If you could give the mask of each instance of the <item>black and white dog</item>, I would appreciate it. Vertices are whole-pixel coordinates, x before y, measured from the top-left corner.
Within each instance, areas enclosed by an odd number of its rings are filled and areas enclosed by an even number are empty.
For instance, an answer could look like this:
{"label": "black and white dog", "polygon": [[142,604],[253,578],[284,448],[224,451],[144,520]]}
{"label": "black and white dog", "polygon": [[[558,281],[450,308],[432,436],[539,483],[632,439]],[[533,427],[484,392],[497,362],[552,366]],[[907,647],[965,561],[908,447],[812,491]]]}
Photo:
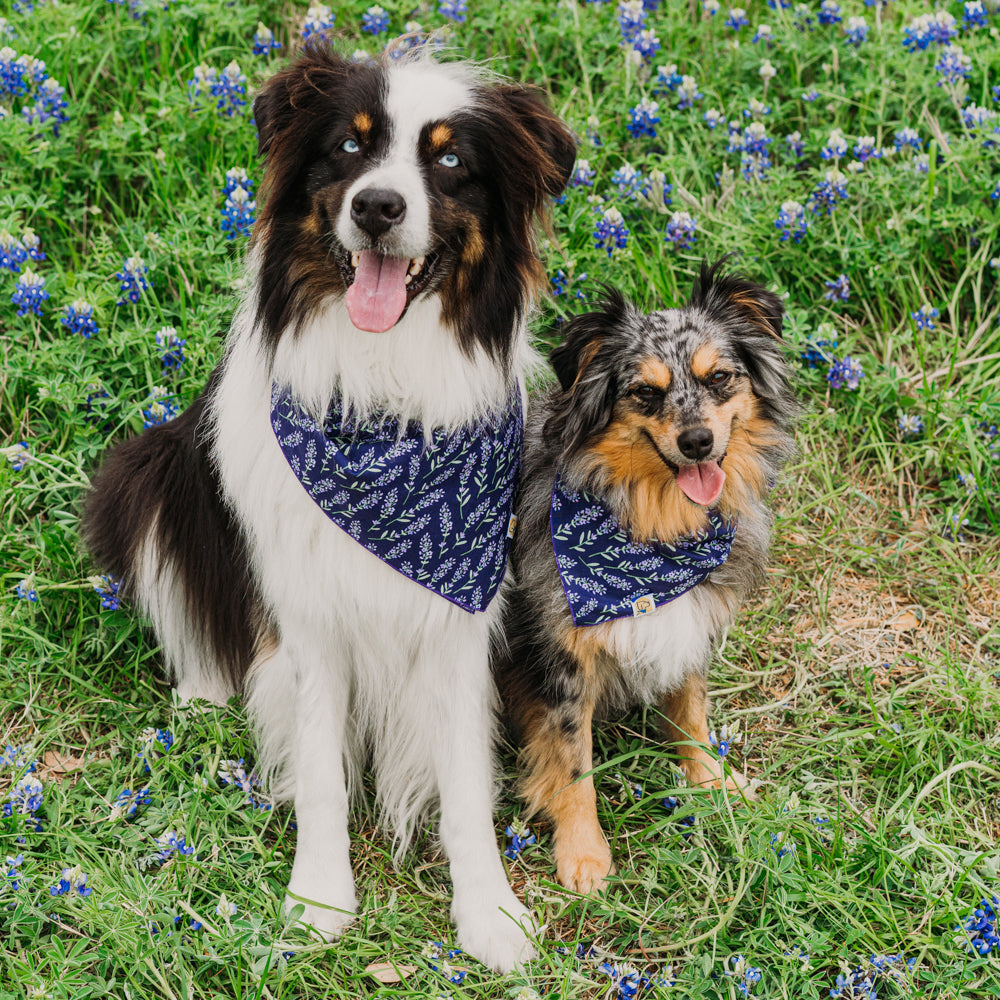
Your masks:
{"label": "black and white dog", "polygon": [[277,799],[294,799],[299,837],[286,905],[305,904],[305,921],[330,938],[350,921],[357,905],[348,852],[348,799],[364,766],[375,771],[379,805],[402,847],[430,809],[440,806],[440,836],[453,876],[453,914],[461,947],[495,969],[505,971],[531,955],[530,919],[505,880],[491,816],[494,691],[488,665],[490,634],[501,617],[496,594],[506,563],[508,524],[519,463],[523,374],[532,357],[524,322],[544,277],[536,249],[535,221],[568,180],[575,154],[572,136],[533,91],[493,80],[466,64],[435,63],[427,57],[356,65],[322,49],[311,49],[266,84],[254,103],[266,201],[251,242],[247,293],[234,319],[223,359],[197,401],[181,416],[118,446],[104,461],[85,503],[83,534],[92,553],[151,620],[181,698],[221,701],[242,693],[259,737],[260,764]]}

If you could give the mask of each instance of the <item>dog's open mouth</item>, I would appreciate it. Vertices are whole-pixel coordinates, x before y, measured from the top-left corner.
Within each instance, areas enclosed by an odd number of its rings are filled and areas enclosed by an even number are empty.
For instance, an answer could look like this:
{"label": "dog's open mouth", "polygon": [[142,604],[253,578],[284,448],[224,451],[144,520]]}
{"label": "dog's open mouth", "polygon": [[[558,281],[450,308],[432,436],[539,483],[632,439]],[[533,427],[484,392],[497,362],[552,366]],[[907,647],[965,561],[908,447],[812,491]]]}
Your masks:
{"label": "dog's open mouth", "polygon": [[399,321],[412,299],[427,286],[436,262],[436,255],[407,258],[394,257],[370,250],[346,252],[341,265],[349,284],[345,299],[345,304],[352,322],[360,330],[381,333],[390,329]]}
{"label": "dog's open mouth", "polygon": [[702,506],[710,506],[721,496],[727,473],[721,468],[721,459],[718,461],[679,465],[676,471],[676,479],[678,487],[693,502]]}

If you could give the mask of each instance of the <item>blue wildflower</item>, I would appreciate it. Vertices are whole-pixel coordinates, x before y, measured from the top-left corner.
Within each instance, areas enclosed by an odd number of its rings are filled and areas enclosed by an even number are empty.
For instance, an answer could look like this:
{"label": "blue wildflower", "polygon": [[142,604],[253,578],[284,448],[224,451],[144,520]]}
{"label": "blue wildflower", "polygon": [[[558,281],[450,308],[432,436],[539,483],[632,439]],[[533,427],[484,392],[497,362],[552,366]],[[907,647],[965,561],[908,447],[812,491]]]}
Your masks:
{"label": "blue wildflower", "polygon": [[647,22],[647,14],[641,0],[623,0],[618,7],[618,21],[623,45],[632,47],[642,31],[646,30]]}
{"label": "blue wildflower", "polygon": [[148,805],[151,800],[148,785],[136,790],[125,788],[116,797],[111,809],[109,819],[132,818],[142,806]]}
{"label": "blue wildflower", "polygon": [[907,127],[894,132],[894,144],[897,152],[905,148],[910,148],[918,151],[922,151],[922,141],[914,128]]}
{"label": "blue wildflower", "polygon": [[90,579],[95,591],[101,598],[101,608],[107,610],[118,610],[120,606],[119,591],[122,581],[109,574]]}
{"label": "blue wildflower", "polygon": [[738,954],[731,956],[728,960],[728,964],[731,968],[725,968],[725,975],[734,979],[738,992],[745,997],[750,997],[754,985],[760,982],[762,974],[761,969],[749,965],[743,955]]}
{"label": "blue wildflower", "polygon": [[643,136],[656,137],[655,125],[659,124],[661,120],[658,114],[659,104],[644,100],[630,110],[630,123],[626,126],[629,133],[636,138]]}
{"label": "blue wildflower", "polygon": [[329,42],[332,38],[332,31],[336,16],[332,12],[330,7],[324,4],[315,4],[308,8],[301,34],[303,41]]}
{"label": "blue wildflower", "polygon": [[263,22],[258,22],[257,28],[253,36],[253,54],[267,56],[281,48],[281,43],[276,39],[272,30],[263,24]]}
{"label": "blue wildflower", "polygon": [[165,423],[177,416],[179,407],[176,400],[165,387],[159,386],[153,388],[148,404],[142,411],[144,429]]}
{"label": "blue wildflower", "polygon": [[826,160],[830,159],[837,160],[841,157],[846,155],[848,148],[848,144],[843,132],[838,127],[831,131],[826,145],[821,150],[821,159]]}
{"label": "blue wildflower", "polygon": [[33,754],[28,748],[6,744],[4,751],[0,755],[0,767],[12,767],[30,773],[37,771],[39,761],[33,758]]}
{"label": "blue wildflower", "polygon": [[634,200],[640,196],[648,195],[651,189],[651,184],[648,178],[644,177],[641,172],[635,169],[630,163],[626,162],[612,174],[611,181],[616,187],[620,196]]}
{"label": "blue wildflower", "polygon": [[681,85],[683,78],[677,71],[677,67],[675,63],[671,63],[664,66],[658,67],[656,80],[654,82],[653,93],[662,93],[666,91],[674,92]]}
{"label": "blue wildflower", "polygon": [[16,273],[20,272],[20,265],[28,259],[28,252],[22,241],[13,236],[9,231],[0,229],[0,268]]}
{"label": "blue wildflower", "polygon": [[37,603],[38,599],[37,591],[34,586],[32,578],[26,578],[15,584],[15,593],[18,599],[26,601],[30,603]]}
{"label": "blue wildflower", "polygon": [[677,88],[676,92],[679,98],[677,106],[679,110],[683,110],[692,107],[695,102],[703,98],[704,95],[699,91],[696,79],[692,76],[688,75],[683,75],[681,84]]}
{"label": "blue wildflower", "polygon": [[730,753],[732,746],[737,745],[742,742],[743,737],[736,726],[731,731],[727,725],[723,725],[717,734],[715,730],[710,731],[709,736],[709,742],[714,747],[721,758],[725,758]]}
{"label": "blue wildflower", "polygon": [[87,897],[93,892],[92,887],[87,885],[87,876],[78,865],[71,868],[64,868],[58,883],[50,888],[50,895],[55,896],[71,894],[75,891],[80,897]]}
{"label": "blue wildflower", "polygon": [[710,19],[716,16],[719,12],[721,8],[720,0],[702,0],[702,5],[703,17]]}
{"label": "blue wildflower", "polygon": [[159,350],[163,373],[178,373],[185,359],[184,350],[186,339],[180,338],[175,327],[171,326],[163,326],[155,333],[155,342]]}
{"label": "blue wildflower", "polygon": [[255,220],[256,202],[252,197],[251,189],[241,186],[236,186],[233,190],[227,193],[221,213],[222,217],[221,230],[229,239],[250,235]]}
{"label": "blue wildflower", "polygon": [[149,269],[141,257],[133,256],[126,259],[121,269],[113,276],[120,281],[120,291],[125,294],[115,304],[124,305],[127,300],[134,304],[138,302],[143,292],[149,289],[149,283],[145,276]]}
{"label": "blue wildflower", "polygon": [[564,294],[568,281],[568,277],[562,269],[559,269],[554,277],[552,277],[551,282],[554,296],[558,297]]}
{"label": "blue wildflower", "polygon": [[804,151],[804,143],[800,132],[796,130],[785,137],[784,142],[787,149],[790,155],[796,158],[802,158]]}
{"label": "blue wildflower", "polygon": [[835,169],[827,172],[824,180],[818,183],[809,196],[808,203],[809,210],[815,214],[822,212],[830,216],[840,202],[847,199],[848,195],[846,184],[848,178],[840,171]]}
{"label": "blue wildflower", "polygon": [[210,92],[216,99],[216,109],[219,114],[227,117],[231,117],[247,105],[246,76],[241,70],[238,63],[233,59],[210,84]]}
{"label": "blue wildflower", "polygon": [[778,832],[770,836],[770,848],[775,854],[779,861],[784,857],[795,852],[796,846],[794,842],[790,840],[786,840],[784,832]]}
{"label": "blue wildflower", "polygon": [[821,0],[818,16],[819,23],[822,25],[830,25],[842,22],[841,8],[837,0]]}
{"label": "blue wildflower", "polygon": [[889,980],[905,984],[907,973],[915,966],[916,958],[907,959],[901,952],[896,955],[871,955],[869,962],[852,970],[844,966],[845,971],[837,976],[835,986],[828,995],[835,1000],[853,1000],[860,997],[866,1000],[876,1000],[877,995],[876,989],[882,980]]}
{"label": "blue wildflower", "polygon": [[262,796],[263,787],[259,777],[256,773],[247,771],[245,760],[241,758],[237,760],[225,760],[220,763],[217,774],[223,785],[232,786],[241,790],[245,797],[244,804],[252,808],[267,811],[273,807]]}
{"label": "blue wildflower", "polygon": [[443,16],[458,23],[465,23],[467,16],[467,9],[468,5],[466,0],[440,0],[438,8],[438,12]]}
{"label": "blue wildflower", "polygon": [[836,279],[824,281],[824,284],[827,290],[823,297],[830,301],[848,301],[850,294],[850,286],[848,276],[842,273]]}
{"label": "blue wildflower", "polygon": [[592,187],[596,173],[590,166],[589,161],[582,159],[576,162],[574,169],[569,181],[570,187]]}
{"label": "blue wildflower", "polygon": [[586,124],[586,139],[593,147],[601,147],[603,143],[599,133],[600,121],[596,116],[592,115],[588,117]]}
{"label": "blue wildflower", "polygon": [[18,472],[22,471],[31,459],[31,454],[26,441],[21,441],[10,446],[0,449],[0,456],[6,458],[10,464],[13,471]]}
{"label": "blue wildflower", "polygon": [[942,50],[934,69],[942,75],[937,82],[937,86],[948,86],[953,87],[970,76],[972,67],[972,61],[959,46],[950,46]]}
{"label": "blue wildflower", "polygon": [[23,855],[19,854],[15,856],[7,855],[5,859],[6,865],[6,871],[2,874],[7,880],[7,884],[11,892],[17,892],[20,887],[20,882],[21,874],[19,869],[23,862]]}
{"label": "blue wildflower", "polygon": [[902,438],[915,438],[920,436],[923,432],[925,427],[923,418],[919,414],[912,413],[908,414],[901,414],[898,419],[897,427]]}
{"label": "blue wildflower", "polygon": [[995,894],[988,900],[983,898],[980,904],[963,922],[961,926],[955,928],[957,940],[964,943],[971,953],[985,956],[994,951],[1000,952],[1000,936],[998,936],[1000,907],[1000,899]]}
{"label": "blue wildflower", "polygon": [[505,835],[511,839],[511,843],[504,849],[504,856],[511,860],[516,860],[525,848],[535,843],[536,837],[532,834],[528,825],[519,819],[515,820],[505,828]]}
{"label": "blue wildflower", "polygon": [[25,272],[19,277],[11,297],[11,302],[18,307],[17,316],[22,317],[32,313],[36,315],[42,315],[42,302],[50,297],[45,287],[45,278],[33,272],[30,268],[26,268]]}
{"label": "blue wildflower", "polygon": [[69,120],[66,110],[68,106],[65,89],[52,78],[48,78],[43,81],[37,91],[35,104],[22,106],[22,115],[27,122],[40,125],[47,122],[51,123],[54,135],[59,136],[59,126]]}
{"label": "blue wildflower", "polygon": [[169,730],[152,727],[146,727],[140,735],[139,758],[143,761],[145,773],[151,773],[150,762],[159,758],[171,748],[174,742],[173,734]]}
{"label": "blue wildflower", "polygon": [[769,48],[773,46],[774,42],[774,38],[772,28],[767,24],[759,24],[752,38],[752,44],[764,43]]}
{"label": "blue wildflower", "polygon": [[854,155],[862,164],[866,163],[871,159],[878,159],[882,158],[882,152],[876,145],[875,137],[870,136],[865,136],[859,138],[853,149]]}
{"label": "blue wildflower", "polygon": [[226,898],[225,893],[222,893],[215,908],[215,913],[224,919],[227,923],[237,914],[238,910],[237,906]]}
{"label": "blue wildflower", "polygon": [[100,331],[93,315],[95,306],[83,298],[75,300],[64,307],[64,314],[59,321],[72,332],[80,335],[85,339],[89,339]]}
{"label": "blue wildflower", "polygon": [[904,28],[902,45],[909,52],[926,49],[931,45],[947,46],[958,34],[957,22],[953,15],[944,10],[931,13],[918,15]]}
{"label": "blue wildflower", "polygon": [[378,5],[375,5],[368,8],[362,16],[362,31],[375,35],[381,34],[387,31],[389,23],[389,16],[385,9]]}
{"label": "blue wildflower", "polygon": [[812,87],[809,91],[805,92],[800,96],[802,100],[809,103],[815,103],[821,96],[818,90]]}
{"label": "blue wildflower", "polygon": [[175,857],[190,856],[194,854],[194,846],[186,844],[185,836],[179,835],[174,829],[168,829],[155,840],[159,848],[157,855],[159,859],[165,861]]}
{"label": "blue wildflower", "polygon": [[863,16],[849,17],[844,29],[847,42],[857,48],[868,38],[869,29],[866,20]]}
{"label": "blue wildflower", "polygon": [[988,12],[981,0],[967,0],[963,6],[963,16],[962,29],[967,31],[970,30],[975,30],[981,27],[986,27],[988,23]]}
{"label": "blue wildflower", "polygon": [[626,248],[629,231],[625,225],[623,216],[619,210],[612,208],[605,211],[595,227],[593,235],[596,249],[606,249],[609,258],[615,249],[622,249]]}
{"label": "blue wildflower", "polygon": [[[747,107],[743,111],[744,118],[751,118],[757,120],[770,114],[772,108],[755,97],[751,97]],[[762,74],[769,79],[773,77],[773,67],[769,61],[765,60],[761,68]]]}
{"label": "blue wildflower", "polygon": [[451,949],[446,952],[444,946],[441,942],[427,940],[421,950],[421,955],[432,970],[439,972],[453,984],[457,985],[462,983],[466,977],[468,971],[454,968],[450,963],[463,954],[460,949]]}
{"label": "blue wildflower", "polygon": [[939,316],[939,312],[936,308],[926,305],[922,305],[919,309],[910,313],[911,317],[915,322],[918,330],[927,329],[936,329],[933,320]]}
{"label": "blue wildflower", "polygon": [[690,248],[696,240],[696,232],[697,220],[684,210],[672,213],[666,227],[665,242],[672,243],[675,250],[682,250]]}
{"label": "blue wildflower", "polygon": [[4,808],[4,816],[10,816],[14,814],[28,815],[36,813],[42,805],[44,790],[42,782],[30,772],[18,780],[8,791],[8,801]]}
{"label": "blue wildflower", "polygon": [[708,109],[703,115],[703,119],[711,131],[719,125],[725,123],[726,119],[722,112],[717,109]]}
{"label": "blue wildflower", "polygon": [[21,237],[21,243],[30,259],[37,262],[43,261],[47,259],[46,254],[42,251],[39,238],[32,228],[25,228]]}
{"label": "blue wildflower", "polygon": [[736,7],[730,10],[729,14],[725,20],[724,25],[737,33],[743,27],[748,25],[749,21],[746,16],[746,12],[744,8]]}
{"label": "blue wildflower", "polygon": [[826,378],[831,388],[836,389],[845,388],[850,391],[856,390],[865,374],[860,362],[846,355],[842,360],[835,361],[830,365]]}
{"label": "blue wildflower", "polygon": [[775,225],[780,234],[779,239],[782,242],[792,239],[797,243],[801,242],[802,238],[806,235],[808,227],[804,206],[798,202],[791,199],[782,203]]}

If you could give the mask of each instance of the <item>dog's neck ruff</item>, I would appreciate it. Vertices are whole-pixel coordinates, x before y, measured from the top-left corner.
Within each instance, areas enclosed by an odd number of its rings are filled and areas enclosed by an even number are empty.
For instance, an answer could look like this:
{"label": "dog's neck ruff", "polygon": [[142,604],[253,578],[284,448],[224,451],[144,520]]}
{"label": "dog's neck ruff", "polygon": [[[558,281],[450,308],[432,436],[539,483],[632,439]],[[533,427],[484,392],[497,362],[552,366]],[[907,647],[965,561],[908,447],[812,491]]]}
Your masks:
{"label": "dog's neck ruff", "polygon": [[433,431],[428,441],[419,422],[402,425],[390,416],[357,420],[345,415],[340,398],[333,397],[322,425],[309,415],[285,389],[273,385],[270,420],[279,445],[294,475],[324,514],[351,537],[401,574],[470,612],[483,611],[498,591],[504,575],[513,531],[513,501],[519,478],[523,420],[520,390],[515,387],[504,410],[455,432]]}
{"label": "dog's neck ruff", "polygon": [[562,584],[575,626],[596,625],[623,617],[642,616],[677,598],[703,581],[728,558],[736,531],[736,523],[728,521],[715,511],[708,509],[708,528],[696,535],[684,537],[669,544],[655,541],[636,543],[608,506],[592,494],[565,489],[557,476],[553,489],[550,510],[550,528],[553,548]]}

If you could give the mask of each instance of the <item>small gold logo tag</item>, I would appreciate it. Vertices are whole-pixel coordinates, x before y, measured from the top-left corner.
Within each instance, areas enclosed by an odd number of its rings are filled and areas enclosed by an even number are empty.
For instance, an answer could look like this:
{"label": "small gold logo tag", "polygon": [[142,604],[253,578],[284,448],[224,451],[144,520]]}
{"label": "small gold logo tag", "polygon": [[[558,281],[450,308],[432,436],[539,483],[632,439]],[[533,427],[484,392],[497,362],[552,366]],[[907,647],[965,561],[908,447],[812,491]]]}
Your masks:
{"label": "small gold logo tag", "polygon": [[644,595],[632,601],[631,604],[633,615],[636,617],[650,613],[655,610],[656,605],[653,599],[652,595]]}
{"label": "small gold logo tag", "polygon": [[511,515],[509,520],[507,532],[507,539],[513,539],[517,527],[518,519],[516,515]]}

